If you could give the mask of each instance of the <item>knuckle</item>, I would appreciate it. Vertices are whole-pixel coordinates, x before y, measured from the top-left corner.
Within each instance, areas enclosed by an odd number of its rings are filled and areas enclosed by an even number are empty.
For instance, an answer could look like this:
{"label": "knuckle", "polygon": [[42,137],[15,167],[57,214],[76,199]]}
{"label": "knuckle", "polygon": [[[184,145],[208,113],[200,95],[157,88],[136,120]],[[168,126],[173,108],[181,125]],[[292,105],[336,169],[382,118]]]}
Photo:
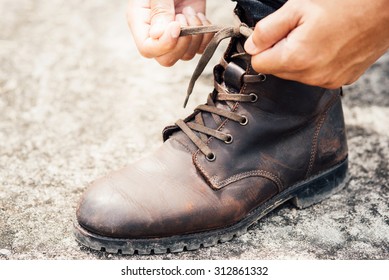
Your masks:
{"label": "knuckle", "polygon": [[176,43],[174,42],[169,42],[167,43],[166,43],[160,46],[160,48],[161,52],[166,53],[172,52],[175,48],[176,47]]}
{"label": "knuckle", "polygon": [[156,58],[157,62],[161,65],[165,67],[169,67],[173,66],[176,62],[178,60],[168,57],[163,57],[159,58]]}
{"label": "knuckle", "polygon": [[335,89],[340,87],[345,83],[343,82],[339,79],[337,79],[333,77],[327,77],[324,81],[324,83],[325,87],[331,89]]}
{"label": "knuckle", "polygon": [[321,70],[317,70],[312,73],[308,75],[305,75],[305,79],[304,83],[314,86],[324,87],[330,89],[335,89],[339,87],[340,87],[339,82],[336,78],[329,74],[323,74]]}
{"label": "knuckle", "polygon": [[141,55],[142,56],[146,58],[152,58],[153,56],[147,51],[143,49],[138,49],[138,50]]}
{"label": "knuckle", "polygon": [[322,86],[331,89],[335,89],[347,84],[351,81],[347,79],[348,78],[341,75],[338,75],[332,71],[328,72],[327,71],[327,75],[323,77],[322,82]]}
{"label": "knuckle", "polygon": [[184,55],[181,59],[182,60],[187,61],[193,59],[195,57],[196,53],[188,53]]}
{"label": "knuckle", "polygon": [[328,85],[331,83],[324,77],[320,76],[316,74],[316,75],[309,77],[308,76],[307,83],[313,86],[321,86]]}
{"label": "knuckle", "polygon": [[345,83],[343,84],[347,85],[350,85],[357,81],[359,78],[360,77],[355,77],[349,80]]}
{"label": "knuckle", "polygon": [[291,53],[289,58],[291,70],[296,71],[301,71],[305,70],[309,68],[311,62],[310,59],[300,52],[294,51],[296,52]]}
{"label": "knuckle", "polygon": [[323,86],[328,83],[329,83],[329,78],[328,78],[321,73],[311,73],[313,74],[306,75],[306,83],[313,86]]}
{"label": "knuckle", "polygon": [[154,52],[152,48],[148,48],[148,47],[142,45],[138,45],[138,50],[141,55],[146,58],[152,58],[156,57],[156,54]]}
{"label": "knuckle", "polygon": [[330,89],[336,89],[342,86],[341,84],[334,82],[328,82],[326,83],[325,83],[321,85],[320,86]]}
{"label": "knuckle", "polygon": [[351,72],[350,77],[346,78],[346,80],[344,84],[347,85],[353,84],[355,82],[362,76],[363,72],[357,72],[357,71],[352,73]]}
{"label": "knuckle", "polygon": [[206,46],[201,45],[197,51],[197,54],[201,54],[200,55],[204,53],[205,47]]}

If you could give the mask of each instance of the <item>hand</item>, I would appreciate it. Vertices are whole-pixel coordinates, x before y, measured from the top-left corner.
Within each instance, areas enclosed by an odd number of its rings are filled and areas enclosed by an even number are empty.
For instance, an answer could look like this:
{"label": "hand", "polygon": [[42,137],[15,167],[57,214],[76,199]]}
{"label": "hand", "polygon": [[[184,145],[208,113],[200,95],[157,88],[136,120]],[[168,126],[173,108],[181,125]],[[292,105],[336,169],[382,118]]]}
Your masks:
{"label": "hand", "polygon": [[289,0],[282,8],[257,23],[254,31],[245,44],[246,51],[252,55],[252,66],[259,73],[273,74],[281,78],[297,81],[308,84],[329,88],[336,88],[346,84],[350,84],[357,80],[364,72],[372,64],[389,49],[389,0],[384,0]]}
{"label": "hand", "polygon": [[155,58],[162,66],[172,66],[179,60],[190,60],[198,53],[202,53],[208,43],[212,39],[212,34],[179,37],[181,26],[188,26],[211,25],[205,16],[206,0],[129,0],[127,16],[128,22],[138,49],[142,55],[148,58]]}

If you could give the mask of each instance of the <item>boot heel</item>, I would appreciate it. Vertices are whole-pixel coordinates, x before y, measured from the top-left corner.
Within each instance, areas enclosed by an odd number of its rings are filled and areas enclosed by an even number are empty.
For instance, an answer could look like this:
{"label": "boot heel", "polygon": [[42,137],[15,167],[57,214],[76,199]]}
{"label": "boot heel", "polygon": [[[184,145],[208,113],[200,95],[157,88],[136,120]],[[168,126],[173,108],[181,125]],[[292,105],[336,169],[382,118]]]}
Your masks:
{"label": "boot heel", "polygon": [[292,198],[291,201],[297,208],[302,209],[308,207],[325,199],[329,197],[344,188],[348,180],[348,160],[346,160],[331,170],[310,181],[305,183],[296,193],[295,197]]}

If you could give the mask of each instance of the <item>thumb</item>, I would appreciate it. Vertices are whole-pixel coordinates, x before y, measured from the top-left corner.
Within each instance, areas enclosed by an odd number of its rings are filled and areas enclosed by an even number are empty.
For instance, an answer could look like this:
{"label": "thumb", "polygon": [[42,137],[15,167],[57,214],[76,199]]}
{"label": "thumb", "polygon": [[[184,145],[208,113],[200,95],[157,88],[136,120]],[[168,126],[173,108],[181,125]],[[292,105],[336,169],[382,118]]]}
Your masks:
{"label": "thumb", "polygon": [[174,0],[150,0],[150,22],[151,26],[149,34],[151,38],[157,39],[160,38],[166,29],[169,23],[175,20],[175,9]]}
{"label": "thumb", "polygon": [[284,38],[299,24],[300,16],[296,13],[294,9],[289,8],[288,4],[286,4],[275,12],[266,17],[258,22],[255,27],[253,34],[246,40],[245,47],[246,52],[251,55],[255,55],[271,47]]}

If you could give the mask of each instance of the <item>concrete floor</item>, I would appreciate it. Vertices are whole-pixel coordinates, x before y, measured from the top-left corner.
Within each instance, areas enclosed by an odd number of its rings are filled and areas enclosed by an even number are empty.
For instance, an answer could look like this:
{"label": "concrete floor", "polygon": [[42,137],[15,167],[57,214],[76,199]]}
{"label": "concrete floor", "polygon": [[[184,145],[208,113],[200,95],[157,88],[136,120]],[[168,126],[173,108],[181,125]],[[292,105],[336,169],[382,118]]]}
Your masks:
{"label": "concrete floor", "polygon": [[[89,250],[77,244],[72,236],[72,222],[78,200],[88,182],[152,152],[161,144],[161,131],[163,127],[188,114],[199,103],[204,103],[206,94],[211,90],[211,66],[196,85],[195,93],[186,110],[181,109],[187,84],[197,61],[181,63],[167,70],[154,62],[141,58],[137,52],[126,25],[125,14],[126,1],[26,0],[0,0],[0,113],[0,259],[389,259],[389,54],[383,57],[355,84],[345,88],[344,106],[349,139],[351,179],[347,188],[322,203],[304,210],[297,210],[287,203],[265,217],[245,235],[230,242],[194,252],[153,256],[118,256]],[[209,16],[216,23],[227,22],[232,10],[230,2],[216,11],[218,2],[209,0]],[[218,61],[221,49],[213,60]]]}

